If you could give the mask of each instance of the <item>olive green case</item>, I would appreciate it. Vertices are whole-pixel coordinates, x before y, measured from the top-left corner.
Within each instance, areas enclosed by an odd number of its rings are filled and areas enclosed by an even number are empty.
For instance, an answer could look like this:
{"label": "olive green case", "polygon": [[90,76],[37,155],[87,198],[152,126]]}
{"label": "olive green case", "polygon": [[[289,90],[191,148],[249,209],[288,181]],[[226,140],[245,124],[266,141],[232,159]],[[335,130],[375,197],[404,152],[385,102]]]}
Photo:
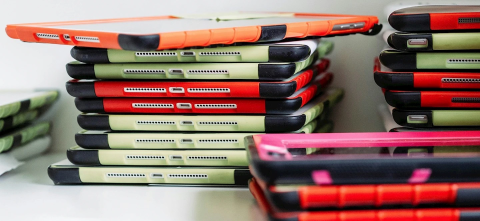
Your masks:
{"label": "olive green case", "polygon": [[17,91],[2,90],[4,91],[0,91],[0,119],[15,115],[16,114],[22,112],[39,108],[48,105],[52,103],[57,99],[58,95],[58,91],[51,90],[49,91],[20,90]]}
{"label": "olive green case", "polygon": [[270,133],[295,131],[300,129],[341,100],[343,96],[343,90],[332,88],[327,90],[322,94],[313,99],[307,104],[291,115],[164,115],[145,115],[90,114],[80,114],[77,119],[79,126],[86,130],[102,130],[125,131],[205,131],[232,132],[265,132]]}
{"label": "olive green case", "polygon": [[285,63],[237,63],[192,63],[120,63],[98,64],[87,64],[76,61],[66,64],[67,73],[73,78],[78,79],[173,79],[227,80],[231,79],[258,80],[284,80],[305,69],[319,59],[331,52],[334,43],[330,43],[320,44],[318,49],[314,51],[305,59],[301,61]]}
{"label": "olive green case", "polygon": [[444,51],[467,50],[480,50],[480,32],[448,33],[411,33],[397,32],[391,34],[388,38],[387,43],[393,48],[403,51],[439,51],[446,50]]}
{"label": "olive green case", "polygon": [[[244,149],[244,145],[243,141],[245,136],[253,135],[258,133],[185,133],[163,132],[115,132],[93,131],[83,131],[75,134],[75,140],[78,146],[87,149],[123,149],[127,150],[138,149],[209,149]],[[291,133],[312,133],[317,126],[317,120],[313,120],[301,129]]]}
{"label": "olive green case", "polygon": [[456,70],[454,69],[471,70],[478,71],[480,68],[480,52],[407,52],[403,52],[391,50],[385,50],[380,53],[379,59],[383,65],[393,70],[418,70],[441,69]]}
{"label": "olive green case", "polygon": [[16,130],[10,133],[0,136],[0,153],[7,151],[15,147],[20,146],[33,140],[38,137],[42,136],[50,132],[50,126],[51,126],[49,122],[42,122],[37,124],[26,126],[22,128]]}
{"label": "olive green case", "polygon": [[247,167],[151,167],[129,166],[84,166],[72,165],[68,162],[62,161],[57,164],[51,165],[48,169],[48,174],[52,181],[57,185],[62,184],[161,184],[184,185],[211,185],[246,186],[248,181],[252,177]]}
{"label": "olive green case", "polygon": [[0,119],[0,134],[4,133],[4,132],[12,129],[32,121],[36,119],[40,114],[40,110],[36,109],[35,110],[31,110],[19,113],[15,115],[6,118]]}
{"label": "olive green case", "polygon": [[296,62],[304,59],[317,48],[331,49],[333,43],[330,41],[322,41],[319,46],[319,39],[308,39],[310,40],[291,41],[287,41],[275,43],[251,44],[239,44],[232,46],[213,46],[202,48],[186,48],[170,50],[154,51],[133,51],[110,49],[79,47],[72,48],[71,55],[75,60],[86,63],[153,63],[198,62],[208,62],[212,63],[229,62],[235,63],[242,62]]}
{"label": "olive green case", "polygon": [[397,124],[402,126],[417,127],[480,127],[480,110],[415,110],[402,110],[395,108],[392,112],[393,118]]}

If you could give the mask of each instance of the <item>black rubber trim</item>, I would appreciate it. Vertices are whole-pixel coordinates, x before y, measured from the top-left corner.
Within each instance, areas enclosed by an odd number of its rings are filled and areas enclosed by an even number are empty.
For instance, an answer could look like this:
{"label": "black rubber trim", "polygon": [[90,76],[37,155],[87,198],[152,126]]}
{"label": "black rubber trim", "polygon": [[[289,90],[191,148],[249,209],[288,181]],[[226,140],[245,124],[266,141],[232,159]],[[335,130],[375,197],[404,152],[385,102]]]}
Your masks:
{"label": "black rubber trim", "polygon": [[75,98],[75,105],[78,110],[82,112],[89,113],[103,113],[105,112],[103,103],[103,99],[89,99]]}
{"label": "black rubber trim", "polygon": [[48,168],[48,174],[50,178],[56,185],[67,184],[81,184],[82,182],[80,178],[79,169],[80,168],[57,168],[50,166]]}
{"label": "black rubber trim", "polygon": [[284,39],[287,31],[287,26],[285,25],[276,25],[274,26],[261,26],[261,34],[259,39],[258,42],[273,41],[279,41]]}
{"label": "black rubber trim", "polygon": [[100,48],[75,47],[73,47],[70,52],[71,55],[75,60],[86,63],[110,63],[108,56],[108,49]]}
{"label": "black rubber trim", "polygon": [[68,75],[73,78],[76,79],[96,79],[95,71],[94,68],[94,64],[84,64],[68,63],[66,66],[66,70]]}
{"label": "black rubber trim", "polygon": [[297,82],[293,81],[292,82],[282,83],[259,83],[259,89],[260,97],[267,98],[285,98],[290,96],[295,93],[297,85]]}
{"label": "black rubber trim", "polygon": [[386,50],[381,53],[379,57],[380,62],[387,67],[393,70],[413,70],[417,69],[416,54],[416,53],[401,52],[390,50]]}
{"label": "black rubber trim", "polygon": [[234,172],[234,179],[235,185],[239,185],[246,186],[248,185],[248,181],[253,177],[248,169],[235,169]]}
{"label": "black rubber trim", "polygon": [[302,114],[303,115],[291,116],[281,116],[269,115],[265,116],[265,132],[267,133],[288,132],[296,131],[300,129],[307,123],[306,120],[306,116]]}
{"label": "black rubber trim", "polygon": [[[393,108],[392,114],[394,121],[398,124],[402,126],[415,127],[431,127],[433,126],[433,122],[432,111],[428,110],[403,110],[395,108],[394,110]],[[408,115],[426,115],[427,117],[427,123],[421,124],[413,124],[407,123],[407,119]]]}
{"label": "black rubber trim", "polygon": [[96,98],[97,96],[95,92],[95,82],[73,82],[69,81],[67,82],[66,83],[66,89],[69,94],[74,97],[87,98]]}
{"label": "black rubber trim", "polygon": [[460,213],[460,217],[459,221],[476,221],[480,220],[480,212],[467,212],[465,211]]}
{"label": "black rubber trim", "polygon": [[412,73],[401,72],[391,73],[379,72],[375,72],[374,75],[374,79],[376,84],[382,88],[391,89],[413,89],[414,87],[414,74]]}
{"label": "black rubber trim", "polygon": [[269,54],[269,62],[297,62],[305,59],[309,56],[311,52],[309,47],[307,45],[303,45],[287,46],[289,45],[281,46],[277,46],[273,45],[275,46],[269,46],[268,52]]}
{"label": "black rubber trim", "polygon": [[3,132],[8,130],[12,128],[13,126],[13,117],[10,117],[3,119],[3,126],[0,128],[0,132]]}
{"label": "black rubber trim", "polygon": [[67,157],[70,162],[77,165],[95,165],[93,166],[101,165],[99,158],[98,150],[76,150],[68,149],[67,152]]}
{"label": "black rubber trim", "polygon": [[20,107],[18,111],[18,112],[22,112],[26,111],[30,109],[31,100],[29,99],[25,100],[24,100],[20,102]]}
{"label": "black rubber trim", "polygon": [[426,32],[431,31],[430,24],[430,16],[427,12],[427,14],[397,14],[394,12],[389,16],[388,21],[391,26],[395,29],[400,31],[409,32]]}
{"label": "black rubber trim", "polygon": [[268,220],[271,221],[299,221],[298,217],[294,216],[292,217],[288,217],[280,218],[273,216],[275,215],[269,214],[268,215]]}
{"label": "black rubber trim", "polygon": [[391,106],[396,107],[401,109],[404,108],[409,108],[414,109],[421,108],[421,92],[417,91],[405,92],[396,92],[386,91],[385,94],[385,98],[387,103]]}
{"label": "black rubber trim", "polygon": [[258,75],[260,80],[284,80],[289,78],[295,74],[296,64],[294,63],[290,63],[286,64],[259,64],[258,67]]}
{"label": "black rubber trim", "polygon": [[283,99],[275,100],[273,99],[265,100],[265,106],[266,114],[290,114],[294,112],[300,108],[302,104],[302,99],[303,98],[299,97],[298,98],[290,99]]}
{"label": "black rubber trim", "polygon": [[86,130],[111,130],[111,128],[109,122],[109,115],[83,115],[81,114],[77,116],[77,122],[81,128],[85,129]]}
{"label": "black rubber trim", "polygon": [[120,46],[123,50],[144,51],[152,51],[157,50],[158,47],[160,42],[160,37],[158,34],[146,35],[137,35],[119,34],[118,37],[118,42]]}
{"label": "black rubber trim", "polygon": [[[392,33],[387,39],[388,44],[393,48],[398,50],[405,51],[433,51],[433,43],[432,34],[428,33],[408,34],[400,32],[396,32],[398,33]],[[426,48],[408,48],[408,40],[410,40],[411,39],[427,39],[427,43],[428,43]]]}
{"label": "black rubber trim", "polygon": [[75,136],[75,140],[77,145],[83,148],[88,149],[111,149],[109,145],[108,138],[108,133],[94,134],[76,133]]}
{"label": "black rubber trim", "polygon": [[10,148],[17,147],[22,145],[22,137],[21,133],[17,133],[19,134],[15,134],[13,137],[13,141]]}
{"label": "black rubber trim", "polygon": [[300,206],[300,199],[299,195],[297,191],[284,192],[280,193],[271,192],[267,190],[262,191],[264,192],[265,196],[271,205],[272,205],[276,208],[282,211],[299,211],[303,210]]}
{"label": "black rubber trim", "polygon": [[457,190],[457,191],[455,203],[455,206],[461,207],[480,206],[480,189],[476,188],[469,188],[461,189],[461,188]]}
{"label": "black rubber trim", "polygon": [[361,34],[369,36],[373,36],[379,34],[381,31],[383,27],[383,25],[381,24],[374,24],[372,28],[365,32],[361,33]]}

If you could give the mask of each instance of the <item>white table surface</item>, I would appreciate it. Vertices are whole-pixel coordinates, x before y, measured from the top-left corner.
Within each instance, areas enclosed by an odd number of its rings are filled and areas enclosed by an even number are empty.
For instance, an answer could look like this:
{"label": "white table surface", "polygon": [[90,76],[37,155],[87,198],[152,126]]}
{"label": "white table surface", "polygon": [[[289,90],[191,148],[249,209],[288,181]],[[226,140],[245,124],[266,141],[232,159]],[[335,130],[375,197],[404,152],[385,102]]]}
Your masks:
{"label": "white table surface", "polygon": [[247,188],[180,187],[124,185],[66,185],[54,186],[47,174],[47,167],[51,164],[66,158],[65,153],[61,154],[56,153],[42,156],[29,161],[17,169],[0,177],[0,220],[4,221],[13,220],[33,220],[37,221],[46,220],[50,221],[63,220],[85,221],[110,220],[137,220],[141,221],[152,220],[206,220],[210,221],[219,220],[225,221],[244,220],[264,220],[254,199]]}

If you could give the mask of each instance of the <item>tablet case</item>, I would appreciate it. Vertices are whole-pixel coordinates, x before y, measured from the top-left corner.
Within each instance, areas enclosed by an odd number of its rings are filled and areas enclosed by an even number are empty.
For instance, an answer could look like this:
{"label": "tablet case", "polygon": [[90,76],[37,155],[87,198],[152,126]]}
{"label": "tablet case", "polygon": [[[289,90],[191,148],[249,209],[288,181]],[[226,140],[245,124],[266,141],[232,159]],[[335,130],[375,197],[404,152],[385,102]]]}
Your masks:
{"label": "tablet case", "polygon": [[460,109],[454,110],[429,109],[421,110],[403,110],[395,108],[392,113],[393,117],[396,123],[403,126],[416,127],[480,127],[480,110],[464,110]]}
{"label": "tablet case", "polygon": [[24,111],[36,109],[45,106],[54,102],[58,97],[58,91],[50,90],[46,90],[42,91],[38,90],[4,90],[0,92],[0,100],[3,100],[0,104],[0,119],[8,117]]}
{"label": "tablet case", "polygon": [[377,34],[381,29],[376,16],[336,15],[330,14],[296,13],[226,13],[216,14],[146,17],[77,21],[19,24],[7,25],[6,32],[9,37],[27,42],[48,43],[87,47],[145,51],[223,44],[230,44],[238,42],[259,42],[278,41],[283,39],[328,36],[358,33],[364,33],[368,35]]}
{"label": "tablet case", "polygon": [[[207,149],[211,150],[228,149],[245,149],[245,145],[244,140],[245,136],[253,135],[259,133],[183,133],[165,132],[161,133],[157,132],[130,132],[100,131],[81,131],[75,135],[75,140],[78,146],[87,149],[124,149],[128,150],[133,149],[177,149],[181,150],[190,149]],[[312,133],[318,125],[317,118],[310,122],[299,130],[290,133]],[[328,124],[319,126],[319,129],[328,130]]]}
{"label": "tablet case", "polygon": [[[362,133],[295,134],[268,134],[246,137],[247,140],[250,168],[254,176],[269,185],[290,184],[311,185],[368,184],[411,183],[462,182],[479,182],[480,178],[477,174],[480,172],[478,153],[478,147],[480,143],[480,131],[464,131],[442,132]],[[434,146],[438,151],[434,154],[423,153],[412,156],[401,154],[391,156],[389,152],[378,152],[386,147],[414,147],[418,149]],[[339,154],[348,150],[359,154]],[[452,153],[448,152],[454,147],[459,147]],[[333,156],[331,152],[338,153]]]}
{"label": "tablet case", "polygon": [[51,126],[49,122],[43,122],[32,125],[26,126],[1,136],[0,137],[0,153],[5,152],[15,147],[20,146],[33,140],[38,137],[45,135],[50,131]]}
{"label": "tablet case", "polygon": [[410,52],[402,52],[391,50],[383,50],[380,55],[379,58],[382,64],[393,70],[415,70],[444,69],[449,69],[453,70],[455,69],[472,70],[474,71],[480,69],[480,53],[476,52],[424,52],[420,53]]}
{"label": "tablet case", "polygon": [[[132,51],[111,49],[95,48],[75,47],[71,49],[71,55],[75,60],[86,63],[134,63],[139,62],[143,63],[156,62],[213,62],[215,63],[224,62],[296,62],[306,59],[311,53],[317,49],[320,40],[312,39],[308,40],[292,41],[287,41],[274,43],[254,44],[244,44],[238,43],[233,46],[225,46],[221,47],[213,46],[202,48],[196,48],[198,47],[157,51]],[[333,42],[329,41],[322,41],[320,48],[326,48],[325,52],[330,52],[333,46]]]}
{"label": "tablet case", "polygon": [[321,92],[320,85],[321,78],[317,81],[313,82],[296,92],[291,96],[283,99],[274,99],[224,98],[105,98],[89,99],[75,98],[75,104],[78,110],[87,113],[176,113],[233,114],[239,113],[244,114],[291,114],[303,106],[308,102],[316,95]]}
{"label": "tablet case", "polygon": [[403,51],[409,51],[413,52],[418,51],[440,51],[444,50],[448,51],[463,50],[480,50],[480,33],[476,32],[472,33],[411,33],[397,32],[391,34],[388,38],[387,42],[392,48]]}
{"label": "tablet case", "polygon": [[403,91],[387,90],[385,93],[385,98],[388,104],[394,107],[405,109],[433,108],[465,108],[469,109],[474,108],[480,108],[480,91]]}
{"label": "tablet case", "polygon": [[[234,81],[230,82],[220,81],[155,81],[102,81],[80,80],[71,80],[66,83],[66,87],[67,91],[71,96],[83,98],[112,97],[188,97],[209,98],[213,97],[226,98],[285,98],[290,96],[311,82],[322,70],[317,68],[324,68],[324,63],[320,63],[311,69],[305,70],[284,81],[276,82],[242,81]],[[329,73],[323,73],[318,77],[321,78],[320,87],[322,88],[329,84],[333,78],[333,74]]]}
{"label": "tablet case", "polygon": [[40,114],[38,109],[34,110],[33,110],[22,112],[17,114],[6,118],[0,119],[0,134],[1,134],[9,130],[20,126],[32,121],[36,119]]}
{"label": "tablet case", "polygon": [[409,32],[422,32],[452,30],[458,31],[467,30],[480,29],[480,24],[479,20],[480,14],[480,6],[476,5],[426,5],[422,6],[418,6],[405,8],[397,10],[391,13],[388,19],[389,22],[392,27],[400,31]]}
{"label": "tablet case", "polygon": [[340,89],[326,89],[328,90],[291,115],[133,115],[103,114],[82,114],[77,117],[78,124],[84,129],[89,130],[118,130],[123,131],[127,130],[142,131],[219,131],[223,132],[230,131],[239,132],[243,131],[248,132],[265,132],[269,133],[280,132],[287,132],[299,130],[305,125],[321,115],[341,100],[344,92]]}

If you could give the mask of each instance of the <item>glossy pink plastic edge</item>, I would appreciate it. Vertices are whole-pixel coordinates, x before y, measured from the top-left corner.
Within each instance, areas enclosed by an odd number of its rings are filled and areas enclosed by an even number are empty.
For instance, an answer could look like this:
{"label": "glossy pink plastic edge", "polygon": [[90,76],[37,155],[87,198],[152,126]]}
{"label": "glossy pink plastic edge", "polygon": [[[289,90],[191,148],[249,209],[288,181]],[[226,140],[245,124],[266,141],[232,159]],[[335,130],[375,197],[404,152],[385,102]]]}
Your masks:
{"label": "glossy pink plastic edge", "polygon": [[363,133],[328,133],[306,134],[270,134],[254,135],[253,138],[259,157],[263,160],[273,160],[269,154],[272,152],[285,155],[284,159],[289,160],[291,156],[286,148],[328,148],[351,147],[389,147],[400,146],[404,147],[413,146],[467,146],[480,145],[480,131],[437,131],[435,132],[413,132],[391,133],[385,132]]}

